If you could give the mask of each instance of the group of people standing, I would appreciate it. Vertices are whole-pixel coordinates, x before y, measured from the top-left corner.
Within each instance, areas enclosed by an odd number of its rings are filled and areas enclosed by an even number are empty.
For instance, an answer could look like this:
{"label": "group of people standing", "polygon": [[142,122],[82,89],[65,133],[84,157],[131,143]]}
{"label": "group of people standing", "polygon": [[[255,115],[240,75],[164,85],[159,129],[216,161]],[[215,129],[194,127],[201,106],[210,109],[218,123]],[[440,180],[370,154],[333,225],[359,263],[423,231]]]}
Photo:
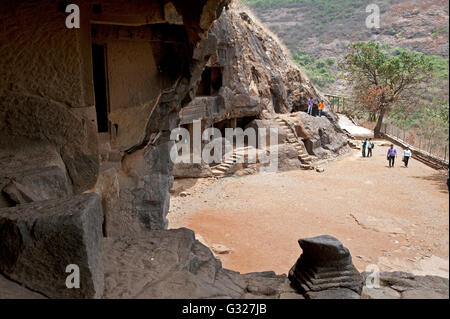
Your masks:
{"label": "group of people standing", "polygon": [[[307,103],[308,107],[307,112],[309,115],[313,115],[313,107],[314,103],[312,98],[309,98]],[[321,117],[324,107],[324,102],[322,101],[320,101],[318,105],[318,116]]]}
{"label": "group of people standing", "polygon": [[[373,153],[373,150],[375,146],[371,138],[369,139],[366,138],[363,142],[362,147],[362,156],[365,157],[372,157]],[[391,168],[395,166],[395,161],[397,157],[397,151],[394,146],[395,145],[391,144],[390,147],[387,152],[387,159],[389,163],[389,167]],[[408,167],[409,161],[412,156],[412,151],[408,148],[406,148],[403,152],[403,161],[406,168]],[[367,149],[367,154],[366,152]]]}
{"label": "group of people standing", "polygon": [[[365,139],[362,146],[362,156],[365,157],[372,157],[373,153],[373,149],[375,145],[374,144],[371,138],[369,139]],[[367,149],[367,153],[366,155],[366,151]]]}

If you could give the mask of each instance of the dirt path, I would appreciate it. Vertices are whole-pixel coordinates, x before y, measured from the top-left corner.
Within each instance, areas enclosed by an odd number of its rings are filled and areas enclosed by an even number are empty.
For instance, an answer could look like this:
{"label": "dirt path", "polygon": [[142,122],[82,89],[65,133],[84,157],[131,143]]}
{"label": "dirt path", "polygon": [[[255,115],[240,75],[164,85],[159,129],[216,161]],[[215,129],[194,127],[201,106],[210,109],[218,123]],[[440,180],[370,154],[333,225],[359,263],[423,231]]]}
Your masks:
{"label": "dirt path", "polygon": [[169,218],[169,228],[187,227],[194,230],[199,238],[209,246],[219,244],[232,249],[231,253],[219,256],[225,267],[244,273],[256,271],[274,270],[278,273],[287,273],[301,252],[297,242],[298,238],[329,234],[337,237],[351,250],[356,267],[363,272],[368,264],[376,264],[382,272],[399,270],[422,274],[432,274],[449,277],[449,197],[445,183],[445,172],[434,170],[415,160],[410,161],[410,168],[404,168],[400,156],[394,169],[387,168],[386,154],[387,148],[377,141],[373,158],[362,158],[358,151],[328,164],[325,172],[299,171],[212,180],[185,180],[177,183],[176,187],[185,189],[183,196],[173,196]]}

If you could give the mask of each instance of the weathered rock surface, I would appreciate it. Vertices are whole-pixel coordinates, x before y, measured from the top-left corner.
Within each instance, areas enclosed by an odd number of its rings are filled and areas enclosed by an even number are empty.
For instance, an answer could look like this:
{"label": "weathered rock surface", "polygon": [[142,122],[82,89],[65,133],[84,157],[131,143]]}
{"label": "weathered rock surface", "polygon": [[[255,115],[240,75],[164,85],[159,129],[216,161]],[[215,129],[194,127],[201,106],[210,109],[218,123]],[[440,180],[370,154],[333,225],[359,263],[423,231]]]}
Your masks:
{"label": "weathered rock surface", "polygon": [[[97,298],[102,296],[104,286],[102,257],[102,224],[103,218],[100,199],[96,194],[82,194],[69,199],[42,201],[0,209],[0,270],[4,275],[21,284],[48,297],[55,298]],[[80,289],[67,289],[66,284],[66,278],[70,275],[66,271],[66,267],[73,264],[78,265],[80,272]]]}
{"label": "weathered rock surface", "polygon": [[348,142],[346,136],[337,124],[337,120],[334,113],[330,112],[326,113],[321,117],[313,117],[304,112],[297,112],[295,118],[295,119],[303,124],[306,133],[309,137],[307,144],[308,150],[310,152],[314,155],[320,158],[334,157],[348,152]]}
{"label": "weathered rock surface", "polygon": [[[98,131],[93,82],[92,44],[107,44],[108,61],[106,65],[109,85],[108,114],[102,114],[106,126],[102,130],[111,140],[113,159],[120,165],[119,150],[127,155],[145,149],[141,154],[148,161],[138,185],[130,180],[121,187],[122,193],[127,193],[126,213],[141,220],[146,229],[164,228],[169,198],[168,192],[171,182],[171,166],[164,161],[168,158],[169,148],[168,132],[178,125],[180,107],[190,101],[188,93],[199,78],[206,62],[205,55],[199,54],[194,56],[193,52],[201,40],[206,40],[209,28],[230,0],[195,0],[191,1],[175,0],[163,2],[156,0],[139,3],[127,1],[109,1],[99,4],[101,13],[94,12],[91,1],[79,1],[81,16],[81,28],[68,29],[64,27],[65,13],[61,9],[61,4],[48,0],[43,0],[38,7],[29,3],[1,3],[0,20],[6,25],[15,26],[0,33],[1,53],[0,69],[4,75],[0,80],[0,131],[1,141],[22,138],[25,142],[34,140],[47,143],[53,147],[62,159],[63,172],[67,174],[69,184],[75,195],[91,189],[96,185],[99,172]],[[10,199],[1,197],[0,206],[11,206]],[[3,182],[0,177],[0,186],[5,186],[10,180]],[[89,24],[90,20],[96,20],[96,24]],[[34,162],[34,158],[30,157],[27,161]]]}
{"label": "weathered rock surface", "polygon": [[276,39],[268,33],[256,19],[249,14],[236,0],[221,17],[215,21],[209,34],[217,39],[216,51],[209,61],[209,67],[220,67],[222,71],[222,81],[223,85],[218,94],[223,100],[223,107],[214,116],[216,121],[227,118],[258,115],[263,110],[267,110],[271,113],[288,113],[292,111],[306,110],[306,102],[309,97],[319,99],[319,94],[306,77],[290,60],[289,56]]}
{"label": "weathered rock surface", "polygon": [[14,139],[9,141],[1,139],[0,144],[0,207],[10,207],[19,204],[42,200],[62,198],[72,195],[72,189],[70,179],[66,171],[64,163],[55,148],[46,143],[24,139]]}
{"label": "weathered rock surface", "polygon": [[205,163],[178,163],[174,165],[173,174],[174,178],[202,178],[210,177],[214,176],[209,165]]}
{"label": "weathered rock surface", "polygon": [[152,231],[139,238],[124,237],[115,239],[111,238],[105,239],[105,253],[104,257],[105,271],[105,298],[278,298],[282,296],[286,298],[301,298],[289,284],[285,275],[277,276],[273,272],[249,274],[244,275],[224,269],[208,248],[195,239],[193,232],[187,229],[177,229],[179,230]]}
{"label": "weathered rock surface", "polygon": [[289,278],[295,287],[308,298],[314,299],[321,298],[359,298],[363,284],[362,277],[353,264],[349,250],[343,246],[339,240],[329,235],[323,235],[314,238],[300,239],[299,242],[303,252],[299,259],[289,272]]}
{"label": "weathered rock surface", "polygon": [[46,299],[46,297],[38,293],[32,291],[19,284],[9,280],[0,274],[0,299]]}
{"label": "weathered rock surface", "polygon": [[[150,67],[158,88],[157,92],[143,102],[145,108],[143,113],[140,105],[134,107],[135,111],[131,111],[127,108],[114,113],[114,120],[119,121],[119,128],[122,124],[126,128],[120,130],[116,144],[125,154],[122,160],[122,166],[118,173],[119,197],[118,204],[107,211],[107,234],[118,236],[143,230],[158,230],[167,228],[166,216],[168,211],[170,198],[169,191],[173,182],[173,163],[170,158],[170,152],[174,143],[170,138],[171,130],[178,126],[181,107],[187,105],[192,98],[191,93],[201,77],[212,42],[205,37],[210,26],[229,2],[228,0],[209,0],[205,2],[198,1],[190,3],[183,1],[173,1],[177,11],[183,15],[184,26],[176,23],[176,27],[167,27],[157,31],[150,36],[156,36],[153,42],[151,55],[155,57],[154,65]],[[172,20],[173,10],[168,10]],[[155,85],[150,85],[149,89],[153,90]],[[194,50],[198,43],[201,48]],[[199,9],[194,12],[192,8]],[[139,120],[139,126],[135,125]]]}
{"label": "weathered rock surface", "polygon": [[[361,296],[366,299],[449,299],[449,279],[436,276],[417,276],[409,273],[401,272],[381,272],[379,275],[380,288],[369,288],[365,285]],[[365,282],[371,274],[365,271],[362,275]],[[373,285],[373,283],[370,277],[369,280]]]}

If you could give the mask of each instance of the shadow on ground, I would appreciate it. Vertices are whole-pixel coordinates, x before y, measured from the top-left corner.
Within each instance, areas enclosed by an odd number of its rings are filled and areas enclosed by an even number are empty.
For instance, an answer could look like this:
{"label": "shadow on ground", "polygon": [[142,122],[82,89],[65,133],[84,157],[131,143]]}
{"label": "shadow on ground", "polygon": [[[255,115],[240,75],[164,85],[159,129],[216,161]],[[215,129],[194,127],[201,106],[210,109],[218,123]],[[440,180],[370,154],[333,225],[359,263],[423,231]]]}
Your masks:
{"label": "shadow on ground", "polygon": [[413,178],[420,179],[428,181],[433,182],[433,185],[438,187],[441,192],[445,194],[448,193],[448,188],[446,183],[447,179],[445,171],[439,171],[429,176],[412,176]]}

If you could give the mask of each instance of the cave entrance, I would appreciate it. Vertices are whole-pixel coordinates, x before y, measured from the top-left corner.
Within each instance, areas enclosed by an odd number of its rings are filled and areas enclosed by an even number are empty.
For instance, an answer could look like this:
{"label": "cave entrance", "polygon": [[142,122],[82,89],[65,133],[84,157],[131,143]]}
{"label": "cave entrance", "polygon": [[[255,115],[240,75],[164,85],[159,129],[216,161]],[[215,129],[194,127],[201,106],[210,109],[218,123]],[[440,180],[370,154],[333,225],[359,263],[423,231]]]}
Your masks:
{"label": "cave entrance", "polygon": [[309,155],[314,155],[313,148],[313,144],[311,140],[309,139],[303,139],[304,144],[307,152]]}
{"label": "cave entrance", "polygon": [[106,68],[106,54],[105,45],[92,44],[92,52],[93,74],[94,85],[95,101],[95,106],[97,118],[97,127],[99,133],[105,133],[109,132],[108,105],[107,83]]}
{"label": "cave entrance", "polygon": [[271,90],[270,88],[272,102],[275,113],[279,114],[283,113],[281,111],[279,95],[271,88]]}
{"label": "cave entrance", "polygon": [[[249,117],[244,117],[227,119],[214,123],[213,127],[214,127],[221,131],[222,137],[226,137],[226,128],[234,128],[232,129],[240,128],[245,131],[247,127],[252,121],[256,119],[256,117],[254,116],[247,116]],[[249,143],[248,136],[244,135],[244,146],[248,146]],[[236,136],[234,136],[233,139],[233,148],[235,147],[237,140]]]}
{"label": "cave entrance", "polygon": [[246,117],[237,118],[237,124],[236,126],[245,130],[248,125],[254,120],[258,118],[255,116],[248,116]]}
{"label": "cave entrance", "polygon": [[210,67],[206,66],[202,74],[201,81],[198,87],[197,92],[197,96],[213,96],[218,95],[219,91],[222,86],[223,82],[222,77],[222,69],[219,67]]}

